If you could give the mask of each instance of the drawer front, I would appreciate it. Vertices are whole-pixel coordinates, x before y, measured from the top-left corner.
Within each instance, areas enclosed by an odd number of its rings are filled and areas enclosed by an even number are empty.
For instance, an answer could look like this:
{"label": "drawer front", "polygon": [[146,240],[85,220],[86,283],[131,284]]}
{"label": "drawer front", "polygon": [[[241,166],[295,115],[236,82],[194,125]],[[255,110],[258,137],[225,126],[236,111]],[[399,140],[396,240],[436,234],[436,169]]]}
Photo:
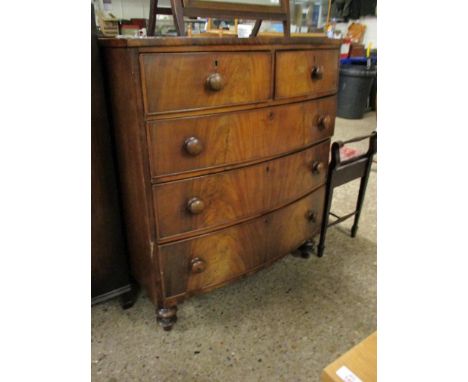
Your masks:
{"label": "drawer front", "polygon": [[306,50],[302,51],[285,51],[276,53],[276,81],[275,98],[286,98],[304,96],[320,96],[336,92],[338,84],[338,76],[339,54],[337,50]]}
{"label": "drawer front", "polygon": [[161,112],[180,111],[258,102],[265,101],[271,98],[272,88],[272,57],[270,52],[236,52],[232,53],[224,52],[212,52],[208,53],[176,53],[144,54],[140,56],[142,69],[145,109],[148,114]]}
{"label": "drawer front", "polygon": [[153,186],[154,197],[158,220],[157,226],[159,239],[164,239],[175,235],[198,230],[212,228],[264,213],[274,208],[280,207],[299,198],[325,182],[328,164],[329,146],[328,140],[323,143],[306,150],[280,158],[255,165],[211,175]]}
{"label": "drawer front", "polygon": [[[164,245],[159,247],[161,258],[165,293],[166,297],[174,296],[186,292],[195,292],[214,287],[254,270],[262,267],[296,249],[299,245],[319,232],[324,200],[324,187],[293,204],[271,213],[245,223],[228,228],[212,234],[173,244]],[[311,212],[317,218],[311,219]]]}
{"label": "drawer front", "polygon": [[324,99],[247,111],[203,117],[180,118],[169,120],[150,122],[148,126],[150,145],[150,160],[152,177],[157,178],[169,175],[248,162],[270,157],[302,148],[329,137],[333,134],[336,111],[336,96]]}

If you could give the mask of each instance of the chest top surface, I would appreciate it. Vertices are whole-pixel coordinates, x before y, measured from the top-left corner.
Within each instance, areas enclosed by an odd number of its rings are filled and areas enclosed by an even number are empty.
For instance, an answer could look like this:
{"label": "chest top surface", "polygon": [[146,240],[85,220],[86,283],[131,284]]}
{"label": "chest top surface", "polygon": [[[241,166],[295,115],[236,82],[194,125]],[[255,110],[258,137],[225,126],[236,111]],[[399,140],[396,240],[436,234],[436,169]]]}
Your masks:
{"label": "chest top surface", "polygon": [[271,45],[286,45],[284,46],[299,45],[326,46],[338,48],[342,41],[338,39],[331,39],[324,37],[281,37],[261,36],[259,37],[244,38],[230,37],[158,37],[136,38],[99,38],[100,45],[104,47],[110,47],[121,48],[125,47],[132,48],[165,47],[180,47],[203,46],[234,46]]}

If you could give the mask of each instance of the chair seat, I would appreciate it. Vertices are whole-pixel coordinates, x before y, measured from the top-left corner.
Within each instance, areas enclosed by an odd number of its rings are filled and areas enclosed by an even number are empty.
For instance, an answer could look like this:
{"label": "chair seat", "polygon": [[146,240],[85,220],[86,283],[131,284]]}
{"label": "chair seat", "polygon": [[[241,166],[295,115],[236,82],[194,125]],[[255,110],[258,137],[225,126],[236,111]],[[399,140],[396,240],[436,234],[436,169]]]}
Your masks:
{"label": "chair seat", "polygon": [[345,161],[357,156],[361,155],[361,151],[360,150],[344,145],[346,146],[341,147],[340,150],[340,157],[342,161]]}

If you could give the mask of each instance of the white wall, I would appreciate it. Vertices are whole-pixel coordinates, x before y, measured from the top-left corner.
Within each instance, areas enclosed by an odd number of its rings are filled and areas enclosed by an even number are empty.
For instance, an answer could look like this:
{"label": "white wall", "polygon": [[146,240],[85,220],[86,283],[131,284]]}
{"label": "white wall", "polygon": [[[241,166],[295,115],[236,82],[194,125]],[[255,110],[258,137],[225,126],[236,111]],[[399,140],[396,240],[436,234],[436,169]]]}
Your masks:
{"label": "white wall", "polygon": [[[135,18],[149,18],[149,10],[150,0],[112,0],[111,3],[109,12],[118,18],[128,19]],[[161,7],[169,6],[170,3],[169,0],[160,0],[158,6]],[[100,3],[102,8],[102,0],[95,0]]]}

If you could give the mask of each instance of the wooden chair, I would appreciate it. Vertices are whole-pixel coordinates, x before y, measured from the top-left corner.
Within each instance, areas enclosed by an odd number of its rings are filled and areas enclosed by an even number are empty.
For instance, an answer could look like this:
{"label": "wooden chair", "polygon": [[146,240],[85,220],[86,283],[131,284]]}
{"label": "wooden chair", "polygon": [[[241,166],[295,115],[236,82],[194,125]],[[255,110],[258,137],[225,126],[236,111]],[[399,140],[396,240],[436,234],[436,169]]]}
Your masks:
{"label": "wooden chair", "polygon": [[[351,231],[351,237],[355,237],[358,229],[358,225],[373,159],[377,151],[377,132],[373,131],[370,135],[355,138],[344,142],[340,141],[334,142],[331,149],[331,161],[329,165],[326,188],[325,203],[323,214],[320,239],[317,251],[317,256],[322,257],[324,252],[327,229],[332,226],[338,224],[351,217],[354,216],[354,222]],[[334,188],[338,187],[351,181],[360,178],[361,179],[357,202],[355,211],[344,216],[338,216],[330,211],[333,195]],[[341,161],[340,150],[345,144],[361,141],[365,139],[369,139],[369,146],[367,152],[344,161]],[[330,214],[336,218],[333,222],[329,223],[329,218]]]}

